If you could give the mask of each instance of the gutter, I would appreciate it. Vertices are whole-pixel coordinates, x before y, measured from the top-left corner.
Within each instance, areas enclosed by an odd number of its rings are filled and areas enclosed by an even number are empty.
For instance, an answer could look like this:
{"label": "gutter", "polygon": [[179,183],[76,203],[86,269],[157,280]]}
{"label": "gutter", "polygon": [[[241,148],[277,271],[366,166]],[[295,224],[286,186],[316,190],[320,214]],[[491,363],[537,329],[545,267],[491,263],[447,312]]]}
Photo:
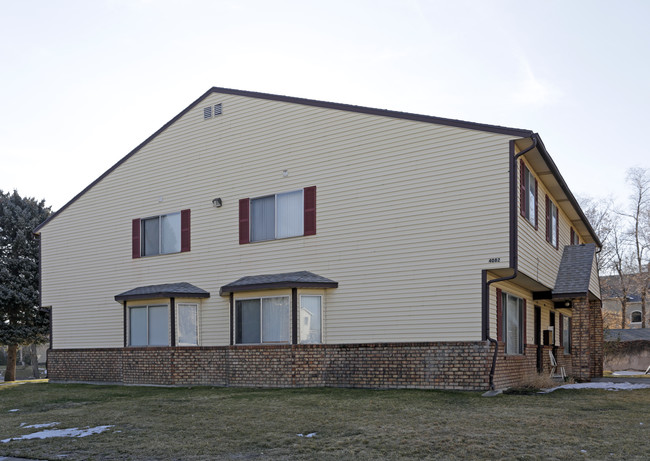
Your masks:
{"label": "gutter", "polygon": [[510,250],[510,259],[513,272],[511,275],[489,280],[487,280],[487,270],[482,270],[482,278],[484,281],[482,292],[483,334],[483,339],[492,343],[495,347],[489,375],[489,386],[490,390],[494,390],[494,375],[498,353],[498,341],[489,336],[489,293],[490,285],[494,283],[514,279],[518,274],[518,232],[517,221],[518,217],[516,200],[517,194],[516,182],[517,174],[517,159],[537,147],[537,137],[531,134],[532,145],[517,154],[514,154],[515,147],[514,140],[510,141]]}

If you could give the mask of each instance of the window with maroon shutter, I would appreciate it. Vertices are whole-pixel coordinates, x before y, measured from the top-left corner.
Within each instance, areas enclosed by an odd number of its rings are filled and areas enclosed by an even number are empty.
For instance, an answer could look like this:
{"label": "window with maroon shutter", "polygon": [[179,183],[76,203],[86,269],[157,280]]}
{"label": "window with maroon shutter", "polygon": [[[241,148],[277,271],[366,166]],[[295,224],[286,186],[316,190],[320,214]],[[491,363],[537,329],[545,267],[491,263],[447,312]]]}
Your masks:
{"label": "window with maroon shutter", "polygon": [[239,215],[239,236],[240,244],[316,234],[316,186],[311,186],[300,190],[286,192],[260,197],[240,200]]}
{"label": "window with maroon shutter", "polygon": [[132,257],[135,258],[190,251],[190,210],[186,209],[179,212],[144,218],[140,218],[132,220]]}
{"label": "window with maroon shutter", "polygon": [[558,240],[559,234],[559,218],[557,206],[553,202],[546,194],[546,240],[557,249],[559,244]]}
{"label": "window with maroon shutter", "polygon": [[538,227],[538,206],[537,202],[538,192],[538,184],[537,180],[523,162],[523,160],[520,160],[520,214],[524,217],[537,229]]}

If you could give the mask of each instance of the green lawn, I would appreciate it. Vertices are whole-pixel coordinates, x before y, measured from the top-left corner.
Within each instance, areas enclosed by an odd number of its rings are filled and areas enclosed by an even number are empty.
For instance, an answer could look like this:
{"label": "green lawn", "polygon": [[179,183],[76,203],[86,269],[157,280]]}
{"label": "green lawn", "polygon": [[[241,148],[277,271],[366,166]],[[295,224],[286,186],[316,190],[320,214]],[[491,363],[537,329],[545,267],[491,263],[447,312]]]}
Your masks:
{"label": "green lawn", "polygon": [[[0,440],[38,431],[20,426],[58,422],[57,428],[114,426],[102,433],[81,438],[52,438],[40,440],[15,440],[0,444],[0,456],[18,456],[52,460],[121,459],[305,459],[463,459],[541,459],[647,459],[650,434],[650,390],[612,392],[600,390],[558,391],[543,395],[502,395],[487,399],[476,393],[425,391],[386,391],[335,389],[268,390],[224,388],[173,388],[71,385],[34,383],[0,386]],[[312,438],[296,436],[316,432]]]}

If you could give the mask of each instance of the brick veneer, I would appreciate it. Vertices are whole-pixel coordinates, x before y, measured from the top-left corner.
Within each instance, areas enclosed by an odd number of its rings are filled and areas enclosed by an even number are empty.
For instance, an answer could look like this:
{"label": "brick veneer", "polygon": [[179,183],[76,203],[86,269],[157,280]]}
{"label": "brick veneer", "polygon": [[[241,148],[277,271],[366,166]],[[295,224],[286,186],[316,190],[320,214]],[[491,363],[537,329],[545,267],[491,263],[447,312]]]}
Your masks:
{"label": "brick veneer", "polygon": [[601,303],[598,299],[590,301],[585,298],[573,300],[572,332],[572,367],[574,376],[581,379],[589,379],[593,377],[602,376],[603,366],[603,323],[601,309]]}
{"label": "brick veneer", "polygon": [[[120,348],[102,349],[57,349],[48,351],[48,376],[52,382],[78,381],[135,384],[243,386],[250,387],[324,387],[456,389],[461,390],[486,390],[489,386],[489,374],[494,348],[487,342],[437,342],[433,343],[399,343],[377,344],[252,346]],[[517,385],[526,375],[536,373],[536,350],[534,346],[526,346],[526,354],[506,356],[500,344],[494,384],[499,388]]]}

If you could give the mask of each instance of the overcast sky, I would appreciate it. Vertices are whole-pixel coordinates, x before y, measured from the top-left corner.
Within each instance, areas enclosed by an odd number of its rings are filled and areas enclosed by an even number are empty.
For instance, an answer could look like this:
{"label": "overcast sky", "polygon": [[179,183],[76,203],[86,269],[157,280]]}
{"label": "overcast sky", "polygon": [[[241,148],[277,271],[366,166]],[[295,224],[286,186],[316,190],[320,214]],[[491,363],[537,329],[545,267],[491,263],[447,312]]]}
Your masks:
{"label": "overcast sky", "polygon": [[212,86],[224,87],[368,106],[533,130],[539,132],[574,195],[606,196],[611,193],[624,200],[625,170],[633,166],[650,167],[648,120],[650,96],[650,1],[498,1],[334,0],[320,1],[84,0],[30,1],[0,0],[0,189],[44,199],[56,210]]}

